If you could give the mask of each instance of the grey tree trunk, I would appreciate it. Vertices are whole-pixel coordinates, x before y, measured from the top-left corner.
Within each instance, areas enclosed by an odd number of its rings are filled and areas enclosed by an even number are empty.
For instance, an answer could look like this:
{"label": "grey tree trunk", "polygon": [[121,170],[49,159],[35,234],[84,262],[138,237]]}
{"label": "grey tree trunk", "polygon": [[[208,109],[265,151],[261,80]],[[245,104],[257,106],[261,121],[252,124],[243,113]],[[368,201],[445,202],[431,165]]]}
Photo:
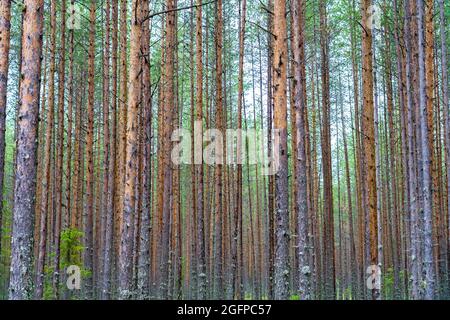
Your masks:
{"label": "grey tree trunk", "polygon": [[308,231],[308,211],[307,188],[307,170],[306,147],[306,132],[305,121],[306,97],[304,97],[304,91],[305,81],[302,70],[305,64],[304,57],[304,4],[302,0],[292,1],[293,26],[293,30],[294,72],[294,83],[293,87],[295,115],[296,123],[295,134],[297,138],[297,152],[293,160],[297,162],[295,175],[297,176],[298,187],[295,200],[298,208],[298,238],[297,242],[298,248],[298,285],[299,295],[301,300],[307,300],[311,299],[310,285],[311,267],[309,264],[307,243]]}
{"label": "grey tree trunk", "polygon": [[[144,22],[142,26],[142,37],[141,41],[142,47],[142,65],[143,69],[142,78],[142,90],[144,118],[143,138],[144,140],[144,158],[142,171],[144,182],[142,197],[142,213],[139,233],[140,237],[139,245],[138,272],[138,294],[141,299],[146,299],[150,298],[150,241],[151,213],[152,167],[152,114],[151,77],[149,41],[150,39],[150,29],[149,22]],[[149,10],[149,0],[142,0],[142,17],[147,17]]]}
{"label": "grey tree trunk", "polygon": [[105,22],[105,29],[103,55],[103,139],[104,143],[103,150],[103,194],[105,198],[102,209],[102,242],[103,258],[101,266],[102,273],[101,286],[101,295],[102,299],[109,299],[109,292],[108,284],[110,275],[110,259],[112,246],[113,206],[112,188],[113,178],[111,171],[113,171],[112,161],[110,159],[110,152],[114,158],[113,150],[110,143],[110,116],[109,118],[110,106],[110,28],[111,6],[110,1],[106,0],[104,12]]}
{"label": "grey tree trunk", "polygon": [[410,251],[411,297],[414,299],[419,299],[420,295],[419,286],[420,285],[419,262],[418,258],[420,242],[418,232],[418,203],[417,186],[416,163],[414,154],[416,150],[414,140],[414,99],[412,93],[412,48],[410,31],[411,29],[411,19],[410,0],[405,0],[404,4],[405,10],[405,37],[406,59],[406,83],[408,130],[408,166],[409,178],[410,200],[409,204],[410,224],[410,240],[411,246]]}
{"label": "grey tree trunk", "polygon": [[39,105],[42,45],[43,19],[44,8],[43,0],[24,0],[24,11],[22,45],[22,57],[20,97],[21,101],[18,112],[16,173],[14,193],[13,226],[11,249],[11,258],[9,292],[9,299],[15,300],[31,299],[32,279],[33,231],[34,231],[35,209],[36,174],[37,162],[36,153],[37,149]]}
{"label": "grey tree trunk", "polygon": [[428,300],[433,300],[435,293],[435,274],[433,260],[432,220],[433,216],[433,206],[431,170],[431,163],[430,148],[428,136],[433,133],[429,129],[427,118],[427,100],[432,97],[427,97],[426,90],[425,57],[425,51],[424,0],[417,0],[418,16],[418,27],[419,35],[418,39],[419,59],[419,103],[420,121],[421,139],[420,143],[421,149],[421,167],[420,167],[422,183],[422,188],[424,223],[424,253],[423,262],[424,278],[426,285],[424,298]]}
{"label": "grey tree trunk", "polygon": [[[114,183],[115,180],[117,155],[116,156],[117,146],[116,138],[117,136],[117,118],[116,114],[117,104],[117,97],[115,96],[117,92],[117,57],[118,37],[117,33],[118,17],[118,1],[114,0],[110,9],[112,9],[111,16],[113,29],[112,34],[111,61],[112,65],[111,69],[112,75],[112,86],[111,109],[113,123],[111,133],[110,154],[109,161],[108,184],[108,194],[106,212],[106,221],[104,247],[103,270],[103,282],[102,299],[110,299],[112,294],[111,290],[112,284],[111,278],[113,277],[112,270],[114,235],[114,225],[115,195],[116,187]],[[108,24],[106,20],[104,24]]]}

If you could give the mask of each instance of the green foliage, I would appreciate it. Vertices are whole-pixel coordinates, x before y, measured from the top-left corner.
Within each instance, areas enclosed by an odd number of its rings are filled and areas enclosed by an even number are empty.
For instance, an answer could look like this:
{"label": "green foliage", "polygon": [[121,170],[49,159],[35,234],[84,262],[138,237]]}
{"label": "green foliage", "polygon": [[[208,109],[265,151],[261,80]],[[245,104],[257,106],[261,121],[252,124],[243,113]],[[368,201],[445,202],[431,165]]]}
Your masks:
{"label": "green foliage", "polygon": [[71,228],[62,231],[61,236],[61,268],[65,268],[70,265],[77,264],[81,264],[81,256],[85,248],[82,244],[81,240],[83,236],[83,232],[77,229]]}
{"label": "green foliage", "polygon": [[92,271],[82,267],[82,262],[81,258],[84,252],[85,248],[82,244],[82,240],[84,233],[77,229],[73,228],[69,228],[62,231],[61,236],[61,252],[60,269],[65,270],[68,266],[72,265],[76,265],[80,266],[81,270],[81,274],[82,278],[89,277],[92,273]]}
{"label": "green foliage", "polygon": [[343,289],[343,300],[353,300],[352,292],[351,287],[348,287]]}
{"label": "green foliage", "polygon": [[393,296],[394,288],[394,283],[393,270],[392,268],[388,268],[384,273],[383,279],[383,283],[382,288],[384,298],[385,297],[391,297]]}
{"label": "green foliage", "polygon": [[52,283],[52,278],[54,271],[54,267],[52,266],[45,266],[44,269],[44,282],[43,299],[46,300],[50,300],[53,298],[54,294]]}
{"label": "green foliage", "polygon": [[[82,279],[90,276],[92,272],[89,270],[82,267],[82,262],[81,258],[84,252],[85,248],[82,244],[83,232],[77,229],[70,228],[64,230],[61,232],[60,253],[60,272],[64,275],[66,268],[72,265],[76,265],[80,267]],[[54,298],[54,289],[52,283],[53,275],[55,270],[53,265],[44,267],[44,288],[43,297],[46,301]],[[51,252],[49,255],[49,261],[54,261],[55,253]],[[65,286],[64,281],[60,281],[60,290],[64,290]],[[76,296],[72,296],[73,299]]]}
{"label": "green foliage", "polygon": [[253,298],[251,293],[245,293],[244,300],[252,300]]}
{"label": "green foliage", "polygon": [[11,255],[10,245],[11,241],[11,230],[10,226],[11,216],[11,210],[6,199],[3,199],[3,222],[1,235],[0,240],[2,244],[1,246],[0,259],[0,299],[7,299],[8,293],[7,288],[9,268],[9,259],[8,259]]}
{"label": "green foliage", "polygon": [[[389,268],[383,273],[382,282],[382,294],[385,299],[394,299],[394,294],[395,290],[394,283],[394,273],[393,268]],[[402,284],[405,282],[405,270],[401,270],[399,273],[399,283]],[[405,292],[401,292],[402,298],[406,299],[407,297],[408,296],[404,296]]]}

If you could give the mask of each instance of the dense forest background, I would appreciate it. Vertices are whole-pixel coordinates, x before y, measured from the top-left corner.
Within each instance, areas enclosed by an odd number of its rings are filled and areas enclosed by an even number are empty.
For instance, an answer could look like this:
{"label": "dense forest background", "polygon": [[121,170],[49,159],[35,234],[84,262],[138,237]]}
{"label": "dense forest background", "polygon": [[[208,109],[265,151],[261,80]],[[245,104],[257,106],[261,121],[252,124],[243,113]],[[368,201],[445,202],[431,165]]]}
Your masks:
{"label": "dense forest background", "polygon": [[[444,299],[450,298],[450,129],[448,57],[450,2],[442,0],[29,0],[0,0],[0,298],[7,299]],[[179,164],[173,161],[172,133],[180,127],[190,131],[189,146],[205,147],[212,137],[200,142],[194,138],[196,122],[201,135],[209,129],[253,129],[264,134],[263,150],[278,158],[278,170],[267,175],[267,163],[251,163],[249,156],[232,163],[205,164],[203,160]],[[232,144],[247,151],[260,142],[238,134]],[[229,148],[215,149],[214,157],[226,157]],[[80,271],[80,288],[72,277]]]}

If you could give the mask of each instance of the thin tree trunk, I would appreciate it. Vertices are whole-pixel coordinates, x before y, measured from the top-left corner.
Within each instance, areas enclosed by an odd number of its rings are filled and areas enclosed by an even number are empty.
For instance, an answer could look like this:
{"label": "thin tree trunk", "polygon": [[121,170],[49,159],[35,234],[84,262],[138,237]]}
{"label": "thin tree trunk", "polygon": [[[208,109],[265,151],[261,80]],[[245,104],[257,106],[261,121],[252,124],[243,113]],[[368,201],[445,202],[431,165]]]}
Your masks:
{"label": "thin tree trunk", "polygon": [[[111,280],[115,276],[112,272],[112,268],[114,245],[114,241],[118,241],[114,237],[114,228],[116,227],[114,223],[116,191],[115,178],[117,174],[117,113],[117,70],[118,26],[118,0],[112,0],[112,45],[111,49],[112,95],[110,100],[112,116],[112,122],[110,148],[108,180],[108,195],[106,211],[107,216],[106,217],[105,238],[103,266],[103,293],[102,298],[106,300],[111,298],[112,292],[111,288],[112,284]],[[104,24],[108,25],[107,20]],[[108,13],[108,7],[106,11]]]}
{"label": "thin tree trunk", "polygon": [[[207,298],[206,286],[207,282],[206,267],[205,238],[204,203],[204,186],[203,151],[195,158],[196,169],[195,173],[196,183],[196,196],[197,202],[196,206],[197,212],[197,249],[198,259],[197,263],[198,283],[198,299],[203,300]],[[197,122],[197,138],[200,137],[202,142],[203,136],[203,69],[202,60],[203,48],[202,25],[202,0],[197,0],[196,19],[196,66],[197,70],[196,77],[196,113],[195,117]]]}
{"label": "thin tree trunk", "polygon": [[306,139],[305,111],[306,107],[306,98],[304,94],[305,79],[303,78],[305,61],[300,58],[304,56],[304,5],[302,0],[293,2],[292,8],[293,16],[293,27],[294,75],[294,104],[295,112],[296,124],[295,132],[297,144],[297,154],[294,154],[294,161],[297,163],[295,173],[297,177],[296,182],[298,185],[295,202],[298,209],[298,238],[297,242],[298,248],[298,273],[299,294],[301,300],[309,300],[311,296],[310,282],[311,268],[309,264],[307,244],[308,226],[307,178]]}
{"label": "thin tree trunk", "polygon": [[[152,177],[152,101],[151,82],[150,51],[149,44],[151,32],[150,22],[143,22],[141,43],[143,56],[141,60],[143,65],[142,84],[142,90],[144,117],[143,140],[144,156],[142,169],[144,177],[144,184],[142,196],[142,215],[140,227],[140,244],[138,266],[138,293],[140,298],[147,299],[150,297],[150,245],[151,217]],[[142,5],[142,16],[145,17],[148,13],[150,9],[148,0],[143,0]]]}
{"label": "thin tree trunk", "polygon": [[126,139],[127,119],[128,80],[128,70],[127,59],[128,55],[127,46],[127,7],[127,0],[121,0],[120,5],[120,82],[118,126],[118,143],[116,153],[117,153],[116,186],[115,212],[116,228],[115,233],[118,238],[116,244],[116,263],[118,263],[118,259],[120,255],[120,239],[122,232],[123,222],[122,218],[124,199],[123,200],[125,184]]}
{"label": "thin tree trunk", "polygon": [[353,206],[351,188],[351,181],[349,159],[348,150],[348,146],[346,132],[345,121],[343,107],[343,100],[341,106],[341,112],[342,134],[344,150],[345,170],[346,189],[347,195],[348,225],[349,223],[349,255],[350,259],[349,266],[349,270],[351,274],[350,280],[351,288],[351,296],[356,298],[358,289],[357,286],[357,270],[356,251],[354,235],[353,216]]}
{"label": "thin tree trunk", "polygon": [[[242,215],[242,158],[243,152],[242,131],[238,131],[237,138],[237,156],[236,160],[237,164],[236,181],[237,186],[236,187],[235,204],[233,218],[233,242],[231,247],[232,251],[231,256],[231,271],[232,275],[231,279],[232,293],[232,298],[237,298],[241,296],[241,292],[238,274],[239,273],[238,266],[238,249],[239,235],[241,231],[239,228],[239,219]],[[246,0],[243,0],[242,5],[242,11],[240,7],[239,54],[239,69],[238,80],[237,125],[237,130],[242,130],[242,116],[243,92],[244,53],[245,28],[246,22],[246,9],[247,7]]]}
{"label": "thin tree trunk", "polygon": [[[441,37],[440,41],[441,47],[441,61],[443,96],[443,100],[442,109],[444,113],[445,131],[445,142],[446,164],[447,186],[447,208],[446,212],[447,218],[447,236],[450,235],[450,123],[449,100],[449,92],[447,63],[447,59],[446,26],[446,22],[444,6],[444,0],[439,0],[440,20],[440,29]],[[447,247],[448,253],[450,248],[450,237],[447,241]]]}
{"label": "thin tree trunk", "polygon": [[[66,171],[66,213],[64,218],[63,227],[65,229],[69,228],[70,224],[71,216],[70,217],[71,212],[72,188],[72,156],[73,152],[72,150],[73,128],[73,118],[74,96],[74,51],[75,47],[74,40],[74,31],[73,26],[69,26],[69,74],[68,79],[69,77],[68,89],[69,93],[68,98],[68,116],[67,139],[67,148]],[[75,13],[74,0],[71,0],[71,4],[72,10],[69,14],[74,15]]]}
{"label": "thin tree trunk", "polygon": [[[392,74],[392,67],[390,55],[391,54],[390,45],[390,40],[387,33],[387,28],[385,28],[385,51],[386,49],[385,58],[385,80],[387,92],[387,109],[388,117],[389,139],[389,148],[390,154],[389,163],[390,171],[392,176],[390,180],[390,192],[392,192],[392,223],[393,237],[392,242],[396,245],[393,245],[393,279],[394,299],[400,299],[401,295],[400,271],[401,253],[398,249],[400,244],[400,226],[399,213],[397,200],[398,184],[397,186],[396,159],[396,148],[395,144],[398,137],[395,132],[394,121],[394,104],[393,97]],[[401,89],[398,93],[402,94]],[[403,130],[401,126],[399,130]],[[400,86],[402,85],[400,80]]]}
{"label": "thin tree trunk", "polygon": [[65,49],[66,9],[66,0],[61,0],[61,17],[60,40],[60,54],[58,82],[58,121],[56,161],[55,175],[56,175],[55,187],[56,197],[56,215],[54,241],[55,250],[54,261],[53,286],[53,292],[55,299],[59,298],[60,265],[60,244],[63,214],[62,192],[63,176],[64,141],[64,120],[65,92]]}
{"label": "thin tree trunk", "polygon": [[88,91],[87,114],[86,149],[87,172],[86,177],[86,189],[87,199],[85,207],[84,221],[85,239],[84,263],[86,269],[92,272],[84,281],[85,294],[87,298],[92,298],[94,294],[92,271],[94,271],[94,239],[93,235],[94,219],[94,156],[93,152],[94,140],[94,110],[95,68],[95,50],[96,18],[96,0],[91,0],[90,13],[90,27],[89,40],[88,63]]}
{"label": "thin tree trunk", "polygon": [[112,150],[110,142],[110,117],[109,113],[110,109],[110,25],[111,8],[110,1],[106,0],[106,5],[104,10],[105,24],[104,44],[103,53],[103,171],[103,188],[102,192],[104,197],[103,205],[101,209],[102,215],[102,239],[103,263],[101,266],[103,276],[101,280],[101,296],[104,300],[108,298],[107,283],[110,276],[110,263],[105,260],[110,259],[112,227],[112,219],[113,215],[112,210],[112,195],[111,193],[112,189],[110,185],[113,181],[109,180],[112,170],[110,166],[111,161],[109,155]]}
{"label": "thin tree trunk", "polygon": [[[216,149],[215,158],[215,216],[215,232],[214,241],[215,245],[214,256],[214,291],[213,295],[215,299],[221,299],[223,296],[223,287],[222,256],[223,252],[222,243],[222,226],[224,213],[223,208],[223,165],[224,145],[218,142],[219,150]],[[223,84],[222,75],[223,71],[222,60],[223,32],[223,15],[222,0],[218,0],[217,3],[215,29],[216,64],[216,127],[220,132],[224,132],[223,105]]]}
{"label": "thin tree trunk", "polygon": [[5,136],[6,128],[7,86],[8,80],[9,58],[10,43],[11,15],[11,0],[0,0],[0,254],[3,247],[1,243],[2,235],[3,209],[3,195],[5,160]]}
{"label": "thin tree trunk", "polygon": [[324,243],[325,299],[335,299],[336,286],[335,281],[335,266],[334,233],[333,203],[332,180],[331,140],[330,125],[330,94],[329,71],[329,43],[327,25],[327,14],[325,1],[321,0],[319,7],[320,13],[320,20],[321,66],[322,88],[322,132],[321,136],[322,140],[322,161],[324,185],[323,187],[324,193],[324,205],[323,209],[324,221],[323,231],[324,235],[323,239]]}
{"label": "thin tree trunk", "polygon": [[36,274],[35,299],[41,299],[43,295],[44,285],[44,268],[46,259],[47,247],[47,223],[49,215],[49,201],[51,193],[50,189],[51,183],[51,167],[52,149],[54,120],[55,100],[55,78],[56,56],[56,2],[51,0],[50,7],[50,67],[49,71],[48,102],[48,107],[46,133],[46,141],[44,155],[44,176],[40,208],[40,221],[35,221],[40,225],[39,230],[39,236],[38,255],[36,265]]}

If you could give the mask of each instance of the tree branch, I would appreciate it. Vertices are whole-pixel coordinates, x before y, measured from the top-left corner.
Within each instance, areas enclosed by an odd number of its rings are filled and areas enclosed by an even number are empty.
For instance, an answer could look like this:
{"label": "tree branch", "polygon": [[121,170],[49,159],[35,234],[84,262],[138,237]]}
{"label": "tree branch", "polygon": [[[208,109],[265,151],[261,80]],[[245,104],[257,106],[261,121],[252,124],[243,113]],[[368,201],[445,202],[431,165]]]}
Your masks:
{"label": "tree branch", "polygon": [[150,14],[141,21],[144,22],[156,16],[169,13],[174,12],[185,10],[193,8],[196,8],[200,6],[203,6],[211,4],[217,1],[218,0],[214,0],[198,5],[197,4],[183,7],[167,10],[162,11]]}
{"label": "tree branch", "polygon": [[264,31],[269,34],[275,38],[276,38],[276,35],[270,31],[265,28],[254,22],[250,21],[250,23],[254,25]]}

